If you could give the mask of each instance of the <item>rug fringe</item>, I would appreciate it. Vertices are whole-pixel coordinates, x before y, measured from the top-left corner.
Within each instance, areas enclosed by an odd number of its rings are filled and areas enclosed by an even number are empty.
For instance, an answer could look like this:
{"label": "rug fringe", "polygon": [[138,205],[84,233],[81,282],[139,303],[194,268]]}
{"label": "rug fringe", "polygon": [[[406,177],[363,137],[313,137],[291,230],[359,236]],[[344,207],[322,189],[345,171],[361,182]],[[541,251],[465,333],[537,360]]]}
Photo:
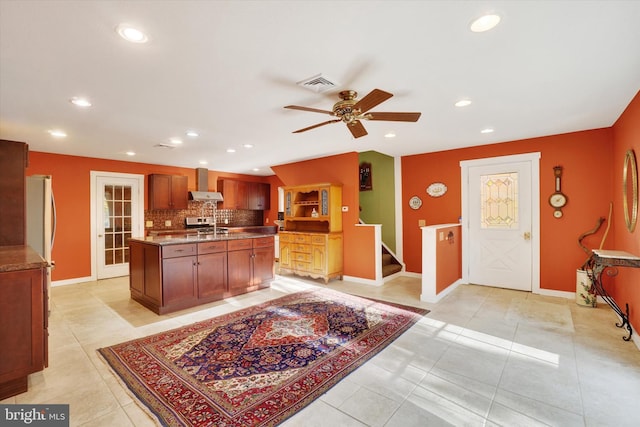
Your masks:
{"label": "rug fringe", "polygon": [[[106,365],[109,370],[111,374],[122,387],[135,404],[159,427],[164,427],[163,423],[159,420],[158,416],[145,405],[138,397],[128,386],[124,380],[116,373],[110,364],[103,355],[100,351],[100,348],[95,350],[98,355],[100,360]],[[123,406],[119,403],[121,408]]]}

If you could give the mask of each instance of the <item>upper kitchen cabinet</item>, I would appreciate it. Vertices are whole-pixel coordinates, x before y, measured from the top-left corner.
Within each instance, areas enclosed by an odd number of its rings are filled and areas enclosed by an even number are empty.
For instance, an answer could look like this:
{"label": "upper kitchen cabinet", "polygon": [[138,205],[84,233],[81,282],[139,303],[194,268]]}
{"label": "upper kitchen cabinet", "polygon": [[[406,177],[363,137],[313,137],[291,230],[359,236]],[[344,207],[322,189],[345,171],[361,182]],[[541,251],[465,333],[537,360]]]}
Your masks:
{"label": "upper kitchen cabinet", "polygon": [[156,174],[149,174],[149,203],[148,210],[172,210],[187,209],[188,205],[188,176]]}
{"label": "upper kitchen cabinet", "polygon": [[2,209],[0,209],[0,246],[15,245],[25,245],[25,197],[26,191],[25,174],[28,158],[28,144],[21,142],[0,140],[0,198],[2,202]]}
{"label": "upper kitchen cabinet", "polygon": [[226,209],[266,210],[270,208],[270,185],[262,183],[241,181],[230,179],[222,179],[217,181],[217,190],[222,193],[224,199],[221,208]]}
{"label": "upper kitchen cabinet", "polygon": [[248,209],[253,210],[266,210],[270,209],[270,185],[265,183],[250,182],[249,184]]}

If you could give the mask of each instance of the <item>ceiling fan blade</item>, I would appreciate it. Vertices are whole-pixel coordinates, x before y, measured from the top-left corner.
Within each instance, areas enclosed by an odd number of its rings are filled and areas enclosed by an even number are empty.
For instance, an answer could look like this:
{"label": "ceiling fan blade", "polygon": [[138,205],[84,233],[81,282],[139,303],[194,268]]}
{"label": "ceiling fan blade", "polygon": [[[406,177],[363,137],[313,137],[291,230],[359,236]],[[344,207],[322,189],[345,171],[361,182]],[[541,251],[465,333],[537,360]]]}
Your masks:
{"label": "ceiling fan blade", "polygon": [[416,112],[371,112],[367,114],[367,120],[391,121],[395,121],[416,122],[420,117],[422,113]]}
{"label": "ceiling fan blade", "polygon": [[358,138],[367,135],[368,133],[361,122],[358,120],[355,121],[347,124],[347,126],[354,138]]}
{"label": "ceiling fan blade", "polygon": [[331,120],[314,125],[301,129],[291,132],[294,133],[299,133],[303,132],[322,126],[332,123],[339,122],[342,120],[340,119],[334,119],[336,120]]}
{"label": "ceiling fan blade", "polygon": [[297,106],[293,105],[288,105],[290,106],[286,106],[283,108],[298,110],[304,111],[315,112],[325,114],[334,115],[333,111],[323,110],[313,108]]}
{"label": "ceiling fan blade", "polygon": [[394,95],[379,89],[374,89],[368,94],[354,105],[353,108],[360,110],[361,113],[364,113],[390,98]]}

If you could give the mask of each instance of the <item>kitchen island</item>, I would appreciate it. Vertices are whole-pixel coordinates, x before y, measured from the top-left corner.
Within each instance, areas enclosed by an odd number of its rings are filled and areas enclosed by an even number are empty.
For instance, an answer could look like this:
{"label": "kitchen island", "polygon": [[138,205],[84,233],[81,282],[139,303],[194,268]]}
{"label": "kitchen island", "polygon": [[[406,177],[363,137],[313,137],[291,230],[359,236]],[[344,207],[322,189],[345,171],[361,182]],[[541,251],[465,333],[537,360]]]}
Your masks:
{"label": "kitchen island", "polygon": [[206,234],[198,233],[156,236],[129,240],[130,260],[129,264],[131,298],[158,314],[165,314],[268,287],[275,276],[274,261],[274,235],[268,234],[239,232],[226,234]]}

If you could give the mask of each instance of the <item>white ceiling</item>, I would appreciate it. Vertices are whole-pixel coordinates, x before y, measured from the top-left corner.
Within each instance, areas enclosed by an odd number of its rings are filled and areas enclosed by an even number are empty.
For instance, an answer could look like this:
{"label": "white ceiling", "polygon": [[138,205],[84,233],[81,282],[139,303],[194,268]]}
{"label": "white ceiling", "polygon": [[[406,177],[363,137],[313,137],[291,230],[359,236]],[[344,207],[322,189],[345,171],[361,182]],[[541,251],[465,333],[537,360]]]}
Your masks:
{"label": "white ceiling", "polygon": [[[269,166],[352,151],[376,150],[394,157],[611,126],[640,88],[640,1],[169,1],[98,1],[0,0],[0,138],[29,142],[30,150],[194,168],[204,159],[211,170],[271,176]],[[354,89],[362,96],[377,87],[396,95],[371,111],[421,111],[418,123],[364,122],[369,135],[355,140],[342,122],[297,134],[290,132],[330,119],[325,115],[282,108],[292,104],[330,111],[339,90]],[[335,90],[320,95],[295,83],[320,73],[342,84]],[[145,30],[152,40],[146,44],[130,44],[113,31],[120,22],[134,24]],[[468,23],[489,10],[502,15],[501,25],[486,33],[471,33]],[[94,105],[82,111],[68,101],[73,96],[87,96]],[[153,148],[179,136],[184,142],[178,149]],[[60,127],[69,135],[60,141],[52,138],[46,131]],[[453,104],[462,97],[474,101],[468,108],[456,108]],[[200,133],[198,139],[184,136],[189,128]],[[383,137],[389,130],[398,134],[394,140]],[[485,127],[496,128],[492,134],[479,133]],[[125,154],[129,149],[138,153],[133,158]]]}

